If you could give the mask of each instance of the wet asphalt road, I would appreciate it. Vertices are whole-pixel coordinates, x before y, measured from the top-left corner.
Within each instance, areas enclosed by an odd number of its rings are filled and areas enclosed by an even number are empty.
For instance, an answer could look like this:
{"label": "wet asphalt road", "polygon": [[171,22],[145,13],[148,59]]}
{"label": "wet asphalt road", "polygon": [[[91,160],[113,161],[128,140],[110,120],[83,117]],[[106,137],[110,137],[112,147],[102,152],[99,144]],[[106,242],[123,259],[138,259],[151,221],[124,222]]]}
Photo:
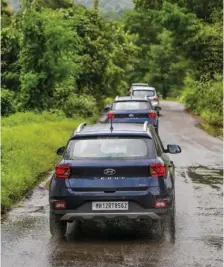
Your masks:
{"label": "wet asphalt road", "polygon": [[222,141],[209,135],[195,126],[196,120],[183,111],[183,105],[173,102],[162,102],[162,116],[160,120],[160,134],[164,144],[173,143],[182,146],[182,154],[173,155],[172,158],[176,165],[176,229],[175,242],[165,236],[160,240],[151,237],[138,234],[138,230],[130,229],[125,226],[109,228],[105,228],[94,226],[86,228],[84,233],[79,235],[72,224],[65,240],[58,241],[51,238],[48,227],[48,191],[42,186],[36,189],[32,197],[19,204],[19,206],[10,212],[2,224],[2,267],[63,267],[67,266],[76,267],[119,267],[123,266],[142,267],[200,267],[223,267],[222,237],[223,219],[222,199],[223,195],[222,186],[223,173],[222,156]]}

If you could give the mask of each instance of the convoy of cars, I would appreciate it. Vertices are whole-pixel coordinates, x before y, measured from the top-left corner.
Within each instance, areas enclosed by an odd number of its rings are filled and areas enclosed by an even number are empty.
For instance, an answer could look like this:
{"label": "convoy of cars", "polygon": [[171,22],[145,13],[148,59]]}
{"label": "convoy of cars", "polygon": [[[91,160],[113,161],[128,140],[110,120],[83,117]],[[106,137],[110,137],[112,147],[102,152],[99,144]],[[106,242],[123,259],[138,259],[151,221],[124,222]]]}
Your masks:
{"label": "convoy of cars", "polygon": [[[144,84],[132,84],[130,97],[117,97],[111,105],[105,107],[106,119],[101,123],[90,125],[83,123],[75,130],[65,146],[58,149],[57,154],[62,156],[56,167],[49,186],[50,219],[50,231],[53,236],[65,236],[67,228],[67,223],[74,221],[80,228],[85,220],[123,220],[142,221],[155,228],[158,236],[163,235],[164,225],[168,225],[170,230],[174,232],[175,228],[175,170],[174,163],[168,158],[168,153],[172,154],[181,153],[181,148],[177,145],[171,144],[164,147],[158,133],[159,119],[151,102],[148,91],[153,91]],[[138,93],[136,97],[135,92],[141,91],[140,86],[143,91],[147,91],[146,95]]]}

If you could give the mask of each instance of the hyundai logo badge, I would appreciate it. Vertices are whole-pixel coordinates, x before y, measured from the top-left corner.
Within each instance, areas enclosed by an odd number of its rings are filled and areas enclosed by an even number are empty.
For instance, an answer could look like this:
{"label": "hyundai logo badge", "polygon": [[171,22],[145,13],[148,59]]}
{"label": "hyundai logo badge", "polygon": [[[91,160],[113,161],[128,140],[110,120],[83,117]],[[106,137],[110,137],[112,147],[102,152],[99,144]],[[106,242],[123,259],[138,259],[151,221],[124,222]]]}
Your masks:
{"label": "hyundai logo badge", "polygon": [[104,174],[110,176],[115,174],[117,172],[113,169],[105,169],[104,172]]}
{"label": "hyundai logo badge", "polygon": [[130,119],[131,118],[135,116],[133,114],[129,114]]}

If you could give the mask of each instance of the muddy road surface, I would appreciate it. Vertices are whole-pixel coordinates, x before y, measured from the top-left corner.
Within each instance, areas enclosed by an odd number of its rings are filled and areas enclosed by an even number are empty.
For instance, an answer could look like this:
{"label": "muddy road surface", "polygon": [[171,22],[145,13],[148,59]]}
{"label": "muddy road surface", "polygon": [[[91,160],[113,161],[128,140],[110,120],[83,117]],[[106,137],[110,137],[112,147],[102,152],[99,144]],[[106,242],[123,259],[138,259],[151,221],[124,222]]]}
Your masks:
{"label": "muddy road surface", "polygon": [[65,239],[60,241],[51,238],[48,226],[48,189],[43,185],[36,189],[30,199],[25,200],[9,213],[2,223],[2,267],[63,267],[67,266],[74,267],[121,267],[125,266],[140,267],[219,267],[223,266],[222,243],[222,231],[223,221],[222,198],[223,194],[222,189],[223,168],[222,163],[222,141],[209,135],[195,126],[196,120],[185,112],[182,105],[174,102],[162,102],[162,115],[160,119],[160,134],[164,144],[173,143],[182,146],[182,154],[173,155],[172,158],[176,165],[176,228],[175,241],[165,234],[163,239],[157,240],[150,236],[143,236],[138,232],[142,229],[134,229],[126,225],[113,226],[112,228],[94,225],[87,226],[84,233],[78,234],[74,225],[70,224],[69,230]]}

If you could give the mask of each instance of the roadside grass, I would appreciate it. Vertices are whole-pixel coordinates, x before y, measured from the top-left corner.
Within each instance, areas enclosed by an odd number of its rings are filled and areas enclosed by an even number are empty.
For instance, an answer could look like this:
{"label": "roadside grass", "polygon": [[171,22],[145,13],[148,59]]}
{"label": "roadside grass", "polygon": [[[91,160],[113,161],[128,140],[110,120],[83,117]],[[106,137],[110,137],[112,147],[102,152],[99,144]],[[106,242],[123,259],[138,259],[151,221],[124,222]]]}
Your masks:
{"label": "roadside grass", "polygon": [[68,119],[61,115],[59,116],[45,112],[42,114],[37,114],[30,112],[25,113],[17,113],[7,118],[2,118],[2,145],[1,149],[2,155],[1,195],[2,203],[1,201],[2,213],[3,213],[10,209],[13,203],[18,200],[42,178],[43,174],[52,169],[59,158],[56,154],[56,149],[61,146],[65,145],[68,139],[77,126],[84,121],[80,118],[74,119]]}
{"label": "roadside grass", "polygon": [[223,140],[223,128],[221,127],[219,127],[203,122],[199,123],[198,122],[197,127],[198,127],[203,130],[210,134],[211,135],[220,139],[221,140]]}

